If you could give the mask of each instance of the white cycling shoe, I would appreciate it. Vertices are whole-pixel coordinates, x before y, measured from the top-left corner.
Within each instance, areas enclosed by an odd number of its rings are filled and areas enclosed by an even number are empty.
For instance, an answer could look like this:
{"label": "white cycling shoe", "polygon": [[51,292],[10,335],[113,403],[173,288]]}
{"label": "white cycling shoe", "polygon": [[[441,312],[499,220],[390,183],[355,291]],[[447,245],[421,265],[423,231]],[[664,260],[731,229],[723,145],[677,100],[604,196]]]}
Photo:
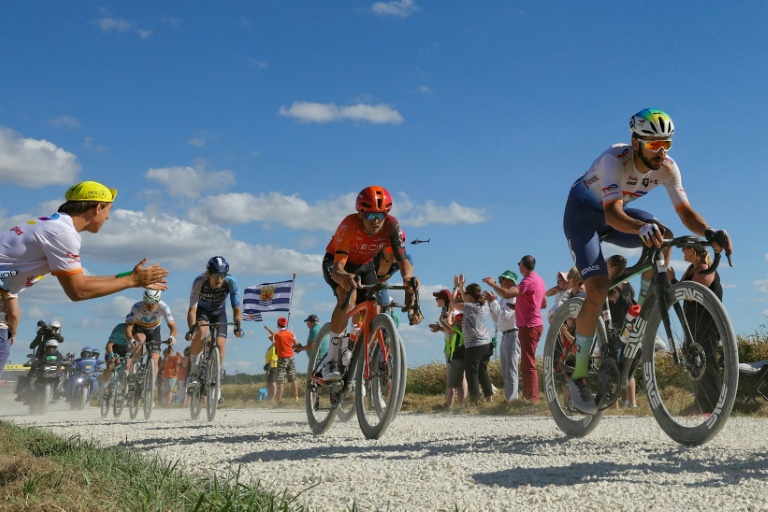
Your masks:
{"label": "white cycling shoe", "polygon": [[597,413],[597,406],[586,378],[582,378],[578,379],[571,379],[568,384],[569,389],[571,396],[571,400],[573,407],[584,414],[593,415]]}
{"label": "white cycling shoe", "polygon": [[341,375],[338,369],[338,364],[334,361],[330,361],[323,364],[322,374],[323,380],[327,382],[332,382],[337,381],[341,379]]}

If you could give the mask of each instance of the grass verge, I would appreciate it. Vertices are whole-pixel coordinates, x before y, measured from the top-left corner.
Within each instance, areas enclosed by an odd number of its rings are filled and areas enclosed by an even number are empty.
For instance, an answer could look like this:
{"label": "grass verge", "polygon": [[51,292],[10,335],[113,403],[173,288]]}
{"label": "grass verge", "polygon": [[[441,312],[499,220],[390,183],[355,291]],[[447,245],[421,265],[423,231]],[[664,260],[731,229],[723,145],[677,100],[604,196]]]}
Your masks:
{"label": "grass verge", "polygon": [[178,470],[175,463],[167,463],[157,458],[148,460],[139,453],[120,447],[104,449],[92,442],[76,437],[64,439],[35,428],[20,427],[0,420],[0,511],[42,511],[57,510],[90,511],[284,511],[304,509],[286,498],[269,494],[257,486],[243,484],[236,473],[206,480],[191,477]]}

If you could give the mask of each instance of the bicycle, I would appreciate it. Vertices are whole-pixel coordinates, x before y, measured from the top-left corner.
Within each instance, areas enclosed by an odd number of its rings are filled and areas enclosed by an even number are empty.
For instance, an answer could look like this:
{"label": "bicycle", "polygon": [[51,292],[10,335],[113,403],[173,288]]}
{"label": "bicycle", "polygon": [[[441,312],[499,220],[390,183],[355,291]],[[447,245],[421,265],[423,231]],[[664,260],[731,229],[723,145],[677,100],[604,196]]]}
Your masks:
{"label": "bicycle", "polygon": [[104,386],[104,395],[101,402],[100,411],[101,417],[104,418],[108,415],[111,403],[114,418],[120,417],[126,403],[127,385],[127,373],[125,370],[127,358],[116,355],[119,359],[119,364],[113,371],[108,382]]}
{"label": "bicycle", "polygon": [[190,396],[190,412],[192,421],[198,419],[202,408],[202,396],[206,396],[206,412],[208,421],[213,421],[216,415],[221,386],[222,374],[220,352],[216,343],[217,331],[220,326],[232,325],[237,328],[239,324],[235,322],[229,322],[209,323],[207,319],[201,318],[190,330],[191,334],[200,327],[208,327],[209,331],[204,340],[204,348],[200,355],[197,374],[198,386],[193,389],[188,388],[187,391]]}
{"label": "bicycle", "polygon": [[[338,354],[338,361],[342,379],[326,384],[322,377],[322,366],[325,358],[320,352],[320,343],[330,332],[330,323],[325,324],[321,329],[309,357],[307,386],[305,395],[308,421],[312,432],[317,435],[325,433],[330,427],[337,416],[342,402],[354,393],[354,403],[359,425],[364,435],[370,439],[380,439],[401,408],[404,396],[407,377],[406,355],[402,340],[391,317],[384,313],[377,313],[376,292],[384,289],[405,290],[405,285],[378,284],[357,286],[366,295],[365,300],[348,312],[349,319],[361,314],[362,326],[356,340],[346,335]],[[415,302],[410,308],[415,314],[420,314],[418,294],[414,294]],[[339,309],[347,310],[351,294]]]}
{"label": "bicycle", "polygon": [[[701,445],[712,439],[724,426],[731,412],[735,400],[739,376],[737,342],[727,311],[712,291],[694,281],[669,282],[662,249],[645,247],[637,263],[610,281],[610,288],[649,269],[653,269],[652,284],[639,315],[635,321],[626,344],[617,363],[617,333],[623,326],[612,321],[606,305],[598,322],[593,345],[590,349],[588,379],[598,406],[596,415],[586,415],[571,407],[568,385],[576,358],[575,319],[584,302],[584,298],[571,298],[560,306],[552,318],[544,347],[544,383],[548,405],[558,427],[568,435],[585,436],[596,428],[606,408],[617,401],[621,388],[627,385],[641,361],[647,398],[655,419],[664,432],[677,442],[686,445]],[[715,241],[722,246],[726,246],[726,239],[702,240],[692,235],[663,240],[662,247],[709,247]],[[722,255],[717,252],[708,273],[715,272]],[[730,253],[726,253],[730,265]]]}
{"label": "bicycle", "polygon": [[[144,417],[147,421],[150,418],[154,404],[156,375],[154,361],[151,355],[151,350],[146,350],[145,342],[141,344],[141,354],[140,359],[132,364],[128,378],[126,399],[129,409],[130,418],[135,419],[138,414],[139,407],[139,403],[143,401],[143,407]],[[170,344],[170,339],[157,342],[151,342],[153,345]]]}

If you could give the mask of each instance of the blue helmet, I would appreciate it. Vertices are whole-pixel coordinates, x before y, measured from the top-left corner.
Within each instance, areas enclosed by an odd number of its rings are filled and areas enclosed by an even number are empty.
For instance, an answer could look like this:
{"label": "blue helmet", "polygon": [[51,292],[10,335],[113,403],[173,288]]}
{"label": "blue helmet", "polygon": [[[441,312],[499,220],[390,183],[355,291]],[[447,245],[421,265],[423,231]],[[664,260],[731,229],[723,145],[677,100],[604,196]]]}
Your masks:
{"label": "blue helmet", "polygon": [[208,262],[206,268],[207,271],[212,274],[224,274],[228,273],[230,267],[226,260],[221,256],[213,256]]}
{"label": "blue helmet", "polygon": [[84,346],[80,353],[81,358],[88,358],[92,356],[92,351],[91,347],[85,347]]}
{"label": "blue helmet", "polygon": [[99,349],[94,347],[91,351],[91,357],[96,358],[98,358],[100,355],[100,351]]}

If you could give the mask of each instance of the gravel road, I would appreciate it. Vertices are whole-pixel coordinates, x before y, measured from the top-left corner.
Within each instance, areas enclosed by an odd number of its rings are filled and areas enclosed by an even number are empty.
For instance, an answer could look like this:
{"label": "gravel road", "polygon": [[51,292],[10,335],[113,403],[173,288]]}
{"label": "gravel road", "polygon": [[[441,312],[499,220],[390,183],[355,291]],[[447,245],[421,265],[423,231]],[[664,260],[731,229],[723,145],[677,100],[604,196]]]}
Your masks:
{"label": "gravel road", "polygon": [[228,469],[240,466],[243,479],[260,481],[269,489],[294,495],[312,510],[339,511],[357,503],[359,510],[559,510],[725,510],[768,510],[768,419],[731,418],[720,435],[704,447],[686,448],[668,439],[651,418],[605,417],[595,432],[583,440],[564,437],[549,417],[535,417],[399,414],[381,441],[365,440],[354,419],[348,423],[336,423],[326,435],[317,438],[309,432],[303,411],[221,409],[214,423],[190,421],[186,410],[154,410],[151,421],[122,419],[101,420],[95,408],[84,412],[52,411],[44,418],[31,416],[12,402],[1,400],[0,419],[43,427],[64,437],[78,434],[108,446],[123,443],[149,454],[175,461],[185,449],[188,453],[181,466],[191,472],[226,474]]}

